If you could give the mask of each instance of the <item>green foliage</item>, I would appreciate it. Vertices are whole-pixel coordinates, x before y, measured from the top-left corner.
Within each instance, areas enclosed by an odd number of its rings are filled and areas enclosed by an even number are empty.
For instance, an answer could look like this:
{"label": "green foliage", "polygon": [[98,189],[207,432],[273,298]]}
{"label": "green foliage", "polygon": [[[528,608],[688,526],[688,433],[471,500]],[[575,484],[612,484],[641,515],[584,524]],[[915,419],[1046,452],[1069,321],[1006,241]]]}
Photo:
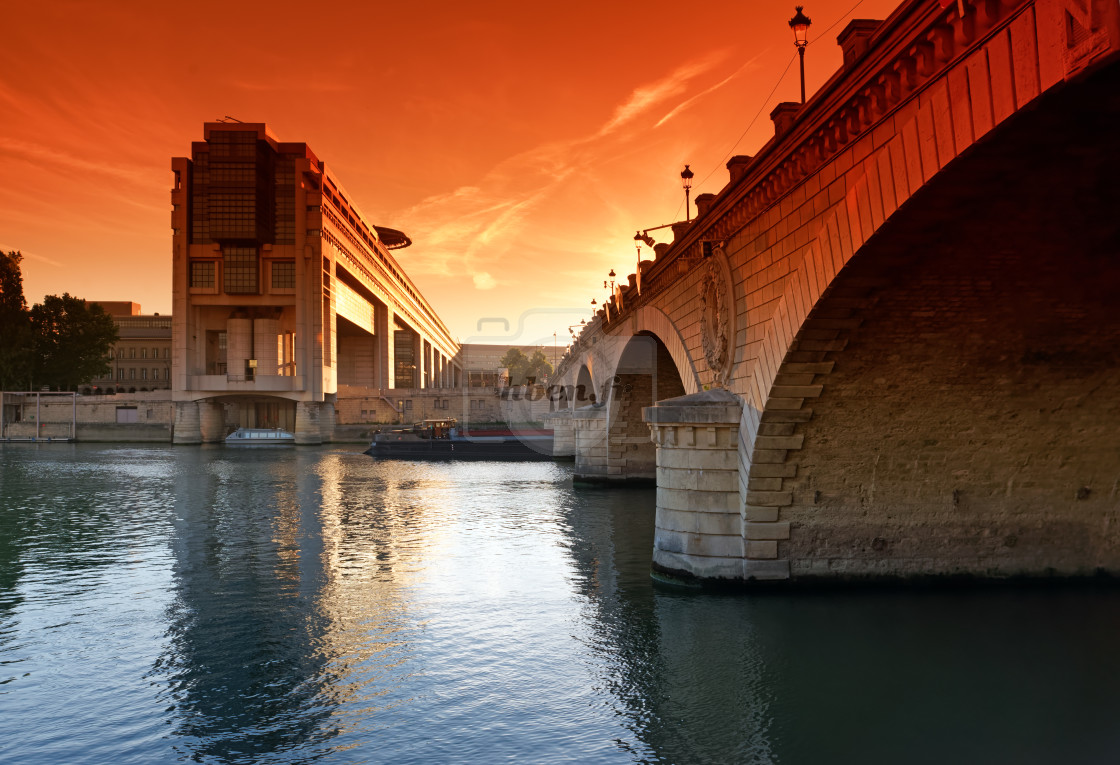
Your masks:
{"label": "green foliage", "polygon": [[30,311],[33,336],[34,367],[33,378],[34,386],[47,386],[61,390],[70,390],[110,371],[108,355],[118,336],[117,328],[111,317],[99,306],[64,293],[63,296],[45,296],[43,304],[36,304]]}
{"label": "green foliage", "polygon": [[527,357],[519,348],[511,348],[500,360],[501,365],[509,369],[509,382],[510,386],[528,384],[531,379],[538,384],[543,382],[552,372],[552,367],[541,350],[536,350],[531,357]]}
{"label": "green foliage", "polygon": [[22,259],[21,252],[15,251],[7,253],[0,252],[0,390],[22,389],[30,386],[30,376],[32,365],[32,349],[30,315],[23,292],[22,277],[20,266]]}

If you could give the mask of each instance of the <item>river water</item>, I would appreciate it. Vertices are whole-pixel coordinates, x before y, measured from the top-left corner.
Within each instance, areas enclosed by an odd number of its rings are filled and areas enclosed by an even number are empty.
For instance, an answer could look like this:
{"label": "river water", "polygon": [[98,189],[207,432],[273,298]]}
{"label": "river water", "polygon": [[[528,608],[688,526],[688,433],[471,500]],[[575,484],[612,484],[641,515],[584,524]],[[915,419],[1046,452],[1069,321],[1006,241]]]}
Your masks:
{"label": "river water", "polygon": [[667,591],[650,583],[654,491],[573,489],[569,466],[549,464],[375,462],[352,448],[256,449],[0,444],[0,761],[15,763],[635,763],[1120,763],[1120,590],[1091,588],[874,591],[749,595]]}

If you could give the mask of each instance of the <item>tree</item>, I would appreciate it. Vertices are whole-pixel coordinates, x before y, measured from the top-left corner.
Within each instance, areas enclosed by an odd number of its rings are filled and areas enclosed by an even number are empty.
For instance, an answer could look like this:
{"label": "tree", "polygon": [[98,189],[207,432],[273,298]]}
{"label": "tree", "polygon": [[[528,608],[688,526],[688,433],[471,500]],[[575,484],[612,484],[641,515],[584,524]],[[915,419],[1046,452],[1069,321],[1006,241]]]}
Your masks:
{"label": "tree", "polygon": [[534,382],[539,383],[552,372],[552,368],[542,351],[538,349],[534,352],[532,357],[528,357],[518,348],[510,348],[499,362],[509,370],[509,385],[527,385],[531,377]]}
{"label": "tree", "polygon": [[21,268],[22,254],[16,251],[6,253],[0,252],[0,390],[22,389],[29,386],[32,360],[32,333],[29,313],[23,291]]}
{"label": "tree", "polygon": [[31,323],[34,340],[34,362],[33,377],[34,385],[70,390],[110,371],[109,352],[118,339],[118,331],[111,317],[99,306],[64,293],[63,296],[45,296],[43,304],[36,304],[31,310]]}
{"label": "tree", "polygon": [[508,370],[509,376],[508,384],[512,386],[524,384],[527,368],[530,361],[519,348],[510,348],[503,356],[499,363]]}
{"label": "tree", "polygon": [[541,350],[537,349],[529,359],[526,374],[527,378],[532,377],[536,383],[542,383],[553,371],[551,365]]}

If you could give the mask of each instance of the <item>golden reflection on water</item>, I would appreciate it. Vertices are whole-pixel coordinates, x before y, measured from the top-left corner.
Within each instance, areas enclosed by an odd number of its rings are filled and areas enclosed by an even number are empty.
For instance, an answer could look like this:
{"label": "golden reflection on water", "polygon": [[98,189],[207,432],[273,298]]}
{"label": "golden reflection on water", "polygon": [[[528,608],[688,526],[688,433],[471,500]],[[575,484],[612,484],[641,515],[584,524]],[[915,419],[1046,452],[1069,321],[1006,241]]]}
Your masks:
{"label": "golden reflection on water", "polygon": [[316,495],[304,488],[303,513],[315,513],[322,546],[319,563],[323,572],[322,585],[314,600],[321,627],[316,648],[329,668],[332,680],[321,687],[338,713],[352,719],[374,712],[374,700],[399,690],[412,649],[408,638],[425,624],[410,612],[410,590],[424,579],[428,561],[439,558],[450,527],[455,521],[455,508],[430,501],[450,489],[450,483],[416,464],[392,471],[372,461],[355,460],[353,455],[340,453],[324,455],[315,468]]}

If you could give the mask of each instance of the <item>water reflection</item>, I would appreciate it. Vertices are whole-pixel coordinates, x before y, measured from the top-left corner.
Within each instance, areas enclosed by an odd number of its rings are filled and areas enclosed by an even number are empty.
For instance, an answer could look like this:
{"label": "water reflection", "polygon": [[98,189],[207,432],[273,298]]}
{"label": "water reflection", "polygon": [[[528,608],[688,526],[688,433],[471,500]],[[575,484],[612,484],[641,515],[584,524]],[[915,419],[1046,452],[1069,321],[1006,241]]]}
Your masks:
{"label": "water reflection", "polygon": [[324,695],[326,660],[315,648],[327,626],[315,608],[316,594],[322,589],[321,540],[314,514],[319,493],[318,479],[310,458],[295,450],[282,454],[247,450],[217,458],[205,449],[180,450],[174,493],[174,598],[167,614],[167,646],[153,669],[153,677],[166,678],[165,694],[173,705],[177,734],[185,740],[175,746],[188,758],[226,762],[254,760],[273,753],[293,750],[331,737],[329,698]]}
{"label": "water reflection", "polygon": [[601,669],[603,685],[625,710],[632,741],[619,740],[620,747],[640,759],[661,762],[769,762],[772,690],[747,602],[741,600],[715,620],[709,618],[712,596],[656,591],[649,586],[649,570],[653,539],[654,491],[631,490],[623,493],[591,492],[569,508],[563,519],[572,541],[569,550],[579,576],[575,584],[587,598],[588,620],[595,628],[588,646],[590,656],[605,658]]}
{"label": "water reflection", "polygon": [[1120,653],[1112,650],[1120,636],[1120,591],[1066,587],[1018,589],[997,586],[975,590],[876,590],[743,596],[687,593],[649,588],[646,578],[652,541],[652,493],[589,494],[564,514],[578,589],[586,598],[590,656],[605,658],[599,668],[603,688],[621,703],[632,739],[617,742],[635,761],[707,763],[909,762],[1111,763],[1120,759],[1120,731],[1114,723],[1120,704],[1114,682],[1120,675]]}
{"label": "water reflection", "polygon": [[654,494],[648,491],[573,491],[567,466],[380,462],[339,449],[109,448],[57,445],[51,450],[0,451],[0,707],[6,728],[2,754],[21,762],[493,762],[780,762],[1114,762],[1120,749],[1115,678],[1120,676],[1120,593],[1114,590],[831,593],[742,597],[654,590],[649,580]]}

